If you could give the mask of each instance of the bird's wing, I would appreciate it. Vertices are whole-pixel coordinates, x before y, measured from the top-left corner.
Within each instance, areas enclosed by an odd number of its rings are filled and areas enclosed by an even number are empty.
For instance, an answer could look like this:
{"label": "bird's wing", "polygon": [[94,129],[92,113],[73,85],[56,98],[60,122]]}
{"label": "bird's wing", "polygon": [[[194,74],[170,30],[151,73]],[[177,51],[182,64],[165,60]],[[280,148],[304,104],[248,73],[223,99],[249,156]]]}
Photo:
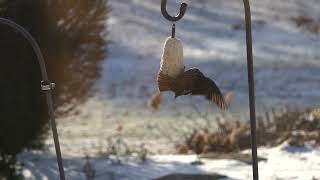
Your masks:
{"label": "bird's wing", "polygon": [[165,74],[160,71],[159,72],[157,76],[157,81],[160,92],[171,90],[172,82],[172,78],[169,76]]}
{"label": "bird's wing", "polygon": [[196,75],[198,70],[196,69],[190,69],[186,71],[179,76],[178,77],[178,82],[176,82],[175,86],[177,87],[178,91],[176,94],[176,98],[178,96],[184,95],[187,95],[192,94],[193,87],[195,86],[195,80],[197,77]]}
{"label": "bird's wing", "polygon": [[199,71],[197,74],[195,79],[193,80],[195,81],[193,89],[191,94],[194,95],[203,95],[209,100],[217,104],[219,108],[220,108],[223,110],[227,110],[227,105],[225,101],[224,97],[221,92],[217,85],[216,86],[215,82],[210,79],[206,77]]}

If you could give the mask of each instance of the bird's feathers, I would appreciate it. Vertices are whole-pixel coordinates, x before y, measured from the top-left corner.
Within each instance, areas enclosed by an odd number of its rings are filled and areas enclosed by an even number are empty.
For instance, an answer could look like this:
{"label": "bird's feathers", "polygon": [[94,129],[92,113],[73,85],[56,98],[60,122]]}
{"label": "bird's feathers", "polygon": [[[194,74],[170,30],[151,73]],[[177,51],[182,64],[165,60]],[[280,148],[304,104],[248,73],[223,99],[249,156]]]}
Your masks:
{"label": "bird's feathers", "polygon": [[171,91],[175,93],[175,97],[186,95],[203,95],[209,100],[217,104],[221,109],[226,110],[227,106],[223,96],[216,84],[210,79],[204,76],[199,70],[195,68],[185,71],[183,60],[183,47],[181,41],[175,38],[168,37],[164,45],[164,48],[160,64],[160,69],[157,78],[157,80],[160,92],[167,91]]}
{"label": "bird's feathers", "polygon": [[194,80],[194,86],[192,90],[192,95],[202,95],[206,97],[209,100],[217,104],[219,108],[220,108],[223,110],[227,110],[227,105],[223,96],[220,90],[213,80],[204,76],[197,68],[195,71],[194,69],[194,76],[196,76],[196,78]]}
{"label": "bird's feathers", "polygon": [[159,87],[159,91],[173,91],[176,97],[184,95],[203,95],[209,100],[217,104],[219,108],[223,110],[227,110],[227,105],[221,92],[215,83],[210,79],[204,76],[202,72],[198,69],[194,68],[180,73],[175,79],[169,76],[164,74],[160,71],[158,74],[157,80]]}
{"label": "bird's feathers", "polygon": [[173,78],[165,74],[160,71],[159,72],[157,78],[158,85],[160,92],[164,91],[168,91],[171,90],[172,85],[173,86],[175,78]]}

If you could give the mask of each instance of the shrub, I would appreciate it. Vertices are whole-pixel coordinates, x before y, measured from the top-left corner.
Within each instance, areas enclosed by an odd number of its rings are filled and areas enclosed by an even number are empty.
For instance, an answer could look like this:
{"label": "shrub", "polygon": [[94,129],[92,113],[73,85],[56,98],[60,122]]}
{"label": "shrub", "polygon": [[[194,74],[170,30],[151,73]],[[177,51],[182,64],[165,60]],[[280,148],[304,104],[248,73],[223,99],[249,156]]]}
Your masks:
{"label": "shrub", "polygon": [[[21,25],[30,32],[40,45],[44,55],[50,80],[57,84],[54,94],[55,109],[56,107],[69,104],[68,109],[59,109],[55,112],[60,114],[65,113],[72,109],[77,104],[83,102],[93,92],[94,82],[100,77],[101,69],[101,63],[105,58],[107,54],[106,48],[107,42],[105,38],[106,28],[106,22],[108,11],[106,4],[106,0],[27,0],[0,0],[0,16],[10,19]],[[5,167],[1,164],[7,164],[7,167],[11,167],[15,162],[15,155],[25,148],[40,148],[47,131],[48,121],[47,111],[44,96],[40,90],[40,83],[41,79],[39,66],[35,55],[30,46],[22,36],[4,25],[0,25],[0,50],[1,54],[0,69],[0,81],[1,85],[0,94],[1,99],[0,104],[0,167]],[[6,168],[1,168],[0,173],[9,176],[13,175],[9,171],[1,172]],[[9,158],[8,162],[3,160]]]}
{"label": "shrub", "polygon": [[[266,113],[265,119],[258,117],[257,138],[257,144],[260,146],[271,146],[278,145],[286,141],[291,145],[298,146],[304,146],[306,143],[316,145],[320,145],[320,114],[319,110],[307,110],[303,111],[293,110],[295,111],[276,112],[272,112],[272,121],[268,113]],[[228,122],[218,123],[219,131],[211,132],[205,129],[200,129],[196,130],[185,139],[183,143],[177,147],[178,152],[183,154],[192,151],[199,154],[215,152],[220,153],[220,152],[227,153],[240,151],[250,148],[250,126],[249,122],[232,121],[234,122],[226,121]]]}

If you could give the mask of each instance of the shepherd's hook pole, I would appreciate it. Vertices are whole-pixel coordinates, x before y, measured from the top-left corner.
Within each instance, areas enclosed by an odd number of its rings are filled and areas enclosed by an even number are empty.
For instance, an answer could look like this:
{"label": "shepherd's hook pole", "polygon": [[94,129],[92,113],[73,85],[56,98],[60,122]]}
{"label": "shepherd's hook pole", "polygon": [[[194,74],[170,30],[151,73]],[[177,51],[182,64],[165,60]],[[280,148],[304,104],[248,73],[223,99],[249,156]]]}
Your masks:
{"label": "shepherd's hook pole", "polygon": [[52,98],[51,91],[54,87],[54,83],[52,83],[49,81],[43,56],[39,46],[35,40],[28,31],[27,31],[21,26],[10,20],[4,18],[0,18],[0,23],[8,26],[16,30],[22,34],[28,41],[31,45],[36,54],[40,67],[42,77],[41,88],[46,94],[46,98],[48,107],[48,112],[51,124],[56,153],[59,170],[61,180],[65,180],[64,170],[59,141],[54,114],[53,107],[53,103]]}
{"label": "shepherd's hook pole", "polygon": [[247,52],[247,62],[248,74],[249,92],[250,114],[251,137],[252,159],[253,180],[259,180],[258,169],[257,145],[256,124],[255,101],[255,97],[254,76],[253,63],[252,42],[252,32],[251,17],[251,13],[249,0],[243,0],[244,4],[245,12],[246,36]]}

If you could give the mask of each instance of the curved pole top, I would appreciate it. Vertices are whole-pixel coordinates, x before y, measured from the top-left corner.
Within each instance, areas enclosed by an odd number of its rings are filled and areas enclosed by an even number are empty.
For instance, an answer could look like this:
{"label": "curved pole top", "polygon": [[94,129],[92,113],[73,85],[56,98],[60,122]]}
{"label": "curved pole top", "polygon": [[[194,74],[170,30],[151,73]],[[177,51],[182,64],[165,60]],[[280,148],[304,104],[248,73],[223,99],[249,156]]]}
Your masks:
{"label": "curved pole top", "polygon": [[47,92],[46,95],[47,102],[49,114],[49,117],[51,121],[51,124],[53,136],[56,152],[59,171],[60,176],[60,180],[65,180],[65,178],[63,166],[63,162],[61,154],[60,146],[59,141],[58,134],[55,121],[53,108],[53,104],[50,90],[54,88],[54,84],[49,82],[44,59],[43,55],[39,46],[35,39],[34,39],[30,33],[21,26],[18,24],[8,19],[2,18],[0,16],[0,24],[3,24],[8,26],[14,29],[23,35],[31,45],[36,54],[40,67],[42,79],[41,86],[42,91]]}
{"label": "curved pole top", "polygon": [[182,19],[186,12],[187,8],[188,5],[186,3],[182,3],[180,7],[180,11],[178,15],[174,16],[169,15],[169,13],[167,11],[167,0],[162,0],[161,3],[161,11],[163,16],[169,21],[175,22],[180,20],[181,19]]}
{"label": "curved pole top", "polygon": [[42,78],[43,81],[48,81],[48,77],[47,73],[44,59],[41,51],[39,46],[36,41],[29,32],[24,29],[23,27],[12,21],[8,19],[2,18],[0,16],[0,24],[4,24],[16,30],[22,34],[24,38],[26,38],[31,45],[36,54],[40,67]]}

